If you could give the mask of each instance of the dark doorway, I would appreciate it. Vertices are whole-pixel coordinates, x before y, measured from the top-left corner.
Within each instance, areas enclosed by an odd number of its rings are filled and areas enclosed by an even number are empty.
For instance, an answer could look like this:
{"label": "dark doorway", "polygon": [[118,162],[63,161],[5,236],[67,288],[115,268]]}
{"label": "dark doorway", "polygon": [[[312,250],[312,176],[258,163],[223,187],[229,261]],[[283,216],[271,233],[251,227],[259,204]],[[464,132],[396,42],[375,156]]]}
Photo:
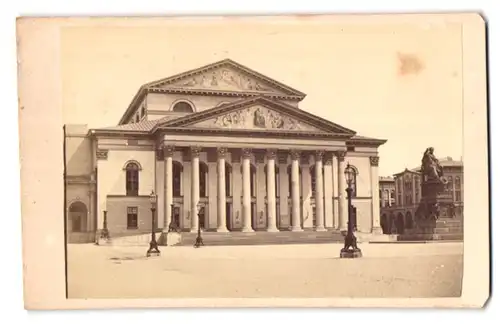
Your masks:
{"label": "dark doorway", "polygon": [[205,209],[206,211],[205,206],[203,206],[200,208],[199,217],[199,225],[201,229],[205,229]]}
{"label": "dark doorway", "polygon": [[229,231],[231,231],[233,227],[232,224],[232,204],[230,203],[226,203],[226,226]]}
{"label": "dark doorway", "polygon": [[173,215],[172,213],[173,221],[174,223],[177,228],[180,228],[180,206],[179,208],[178,206],[173,208]]}
{"label": "dark doorway", "polygon": [[256,203],[251,203],[251,217],[252,229],[256,231],[258,223],[257,225],[258,219],[257,221],[256,207]]}

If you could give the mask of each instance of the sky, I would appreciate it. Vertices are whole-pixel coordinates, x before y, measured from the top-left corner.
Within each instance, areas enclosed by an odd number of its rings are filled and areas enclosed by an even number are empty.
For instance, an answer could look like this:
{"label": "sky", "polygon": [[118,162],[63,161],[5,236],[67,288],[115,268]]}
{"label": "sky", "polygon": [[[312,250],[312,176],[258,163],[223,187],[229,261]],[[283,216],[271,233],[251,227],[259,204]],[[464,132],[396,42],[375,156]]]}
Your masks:
{"label": "sky", "polygon": [[229,21],[195,22],[184,20],[168,23],[150,21],[144,24],[96,25],[65,27],[61,30],[61,59],[63,116],[65,124],[86,124],[90,127],[115,126],[142,84],[228,58],[308,94],[298,107],[304,110],[356,131],[358,135],[386,139],[387,143],[379,148],[379,174],[384,177],[419,165],[421,157],[427,147],[433,146],[437,157],[451,157],[459,161],[462,155],[462,84],[461,25],[454,23],[403,23],[381,24],[340,22],[333,20],[320,22],[314,19],[299,19],[287,20],[271,19],[255,21],[233,18]]}

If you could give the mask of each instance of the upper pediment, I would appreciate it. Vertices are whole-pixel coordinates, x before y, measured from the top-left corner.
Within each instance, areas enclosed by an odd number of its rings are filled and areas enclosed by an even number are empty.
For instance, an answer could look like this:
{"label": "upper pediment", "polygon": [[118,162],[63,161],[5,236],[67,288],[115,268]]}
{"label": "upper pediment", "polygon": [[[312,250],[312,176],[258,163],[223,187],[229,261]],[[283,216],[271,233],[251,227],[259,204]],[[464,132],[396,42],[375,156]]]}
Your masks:
{"label": "upper pediment", "polygon": [[274,101],[265,97],[246,99],[217,107],[170,121],[158,125],[158,128],[182,128],[216,130],[238,130],[259,131],[282,132],[318,133],[352,136],[355,132],[314,115],[286,104],[279,101]]}
{"label": "upper pediment", "polygon": [[147,84],[148,88],[167,90],[203,91],[226,92],[250,93],[263,94],[261,95],[270,94],[280,96],[285,96],[306,97],[303,93],[248,68],[231,60],[224,60],[193,70]]}

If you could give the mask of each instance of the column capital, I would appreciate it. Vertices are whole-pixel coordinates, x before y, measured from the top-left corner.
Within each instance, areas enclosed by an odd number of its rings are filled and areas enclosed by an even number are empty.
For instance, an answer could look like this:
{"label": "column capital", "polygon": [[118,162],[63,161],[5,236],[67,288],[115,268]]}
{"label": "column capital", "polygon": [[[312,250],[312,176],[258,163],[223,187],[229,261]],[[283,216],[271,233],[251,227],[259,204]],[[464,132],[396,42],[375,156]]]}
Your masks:
{"label": "column capital", "polygon": [[324,165],[332,165],[333,152],[327,151],[326,153],[325,151],[324,159],[323,161]]}
{"label": "column capital", "polygon": [[164,151],[163,147],[159,147],[161,148],[156,149],[156,160],[159,161],[163,161],[164,159]]}
{"label": "column capital", "polygon": [[191,156],[194,157],[199,157],[199,156],[201,152],[201,147],[197,146],[193,146],[190,148]]}
{"label": "column capital", "polygon": [[247,159],[251,157],[252,156],[252,152],[251,148],[243,148],[242,150],[242,154],[243,158],[247,158]]}
{"label": "column capital", "polygon": [[218,147],[217,150],[217,154],[218,158],[225,158],[228,152],[228,149],[225,147]]}
{"label": "column capital", "polygon": [[104,149],[98,149],[96,152],[96,156],[98,160],[107,160],[108,156],[108,150]]}
{"label": "column capital", "polygon": [[175,151],[175,147],[171,145],[168,145],[163,147],[163,151],[164,157],[172,157]]}
{"label": "column capital", "polygon": [[281,164],[286,164],[288,161],[288,155],[285,153],[278,153],[278,162]]}
{"label": "column capital", "polygon": [[299,160],[302,154],[301,155],[301,151],[296,150],[292,150],[291,149],[290,154],[292,158],[292,160]]}
{"label": "column capital", "polygon": [[371,156],[370,159],[370,165],[373,166],[378,166],[379,164],[379,157],[377,156]]}
{"label": "column capital", "polygon": [[315,154],[315,161],[317,162],[321,161],[322,163],[323,159],[323,158],[325,154],[325,152],[321,150],[316,150],[314,154]]}
{"label": "column capital", "polygon": [[346,152],[347,151],[336,151],[335,154],[339,162],[343,162],[345,160]]}
{"label": "column capital", "polygon": [[276,159],[277,155],[277,151],[273,149],[268,149],[266,152],[266,156],[268,160],[272,159],[272,160]]}

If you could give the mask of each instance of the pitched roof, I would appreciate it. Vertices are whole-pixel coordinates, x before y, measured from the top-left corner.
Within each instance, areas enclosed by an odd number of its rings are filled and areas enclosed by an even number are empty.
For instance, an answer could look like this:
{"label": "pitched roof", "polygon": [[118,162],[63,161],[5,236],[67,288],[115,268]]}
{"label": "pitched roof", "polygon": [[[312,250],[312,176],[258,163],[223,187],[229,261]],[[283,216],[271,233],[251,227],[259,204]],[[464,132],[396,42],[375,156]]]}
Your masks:
{"label": "pitched roof", "polygon": [[230,66],[236,69],[243,71],[252,76],[258,79],[264,80],[269,83],[280,89],[285,93],[292,97],[296,97],[301,100],[307,95],[302,92],[266,76],[245,66],[230,59],[225,59],[201,67],[177,74],[172,76],[147,83],[141,86],[137,92],[126,110],[120,119],[119,124],[123,124],[134,110],[136,106],[144,97],[149,91],[154,92],[161,85],[171,83],[183,78],[197,74],[200,74],[208,70],[224,66]]}

